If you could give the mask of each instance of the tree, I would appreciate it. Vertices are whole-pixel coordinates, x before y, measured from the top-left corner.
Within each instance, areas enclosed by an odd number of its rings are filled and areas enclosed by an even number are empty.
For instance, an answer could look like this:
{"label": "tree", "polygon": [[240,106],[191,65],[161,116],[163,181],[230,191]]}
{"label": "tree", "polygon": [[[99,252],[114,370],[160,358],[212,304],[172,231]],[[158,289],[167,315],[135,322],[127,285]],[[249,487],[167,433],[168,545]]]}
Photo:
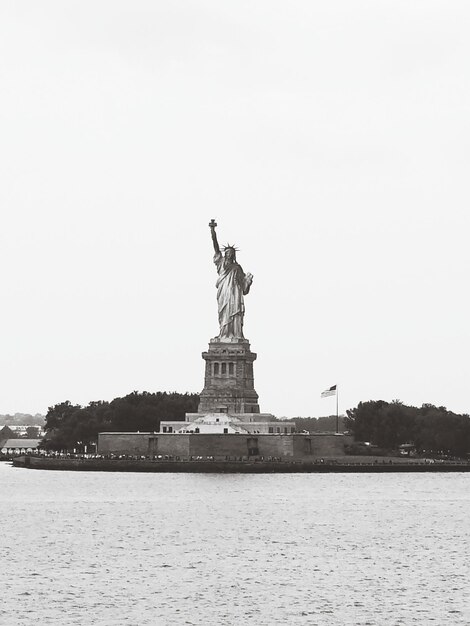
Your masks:
{"label": "tree", "polygon": [[39,437],[40,430],[39,427],[35,426],[28,426],[26,429],[26,438],[31,439],[35,439]]}
{"label": "tree", "polygon": [[80,405],[72,405],[69,401],[65,401],[48,408],[48,411],[46,415],[45,429],[48,431],[58,428],[64,425],[73,413],[77,410],[81,408]]}
{"label": "tree", "polygon": [[4,426],[0,431],[0,440],[14,439],[18,437],[17,436],[15,432],[7,426]]}
{"label": "tree", "polygon": [[347,411],[346,426],[354,435],[356,441],[367,441],[384,448],[395,449],[402,443],[413,442],[419,451],[430,453],[463,456],[470,452],[470,417],[466,414],[460,415],[450,412],[444,407],[439,407],[429,404],[423,404],[421,408],[406,405],[399,401],[386,402],[382,401],[359,402],[357,407]]}
{"label": "tree", "polygon": [[[328,415],[330,416],[312,417],[297,417],[293,419],[297,431],[301,431],[305,430],[309,432],[322,432],[324,433],[329,432],[333,433],[336,432],[336,415]],[[338,418],[339,432],[343,432],[345,428],[344,423],[345,417],[341,415]]]}
{"label": "tree", "polygon": [[111,431],[159,431],[160,420],[184,420],[185,412],[196,412],[199,399],[198,394],[187,394],[161,392],[153,393],[135,391],[122,398],[117,398],[110,402],[102,401],[92,401],[85,407],[74,405],[67,401],[50,407],[46,416],[46,435],[42,443],[42,447],[59,450],[76,448],[92,443],[96,443],[99,432]]}
{"label": "tree", "polygon": [[346,429],[353,433],[356,440],[361,441],[368,441],[376,443],[379,438],[380,424],[380,411],[387,402],[380,400],[376,401],[360,402],[357,407],[346,411],[347,416],[345,420]]}

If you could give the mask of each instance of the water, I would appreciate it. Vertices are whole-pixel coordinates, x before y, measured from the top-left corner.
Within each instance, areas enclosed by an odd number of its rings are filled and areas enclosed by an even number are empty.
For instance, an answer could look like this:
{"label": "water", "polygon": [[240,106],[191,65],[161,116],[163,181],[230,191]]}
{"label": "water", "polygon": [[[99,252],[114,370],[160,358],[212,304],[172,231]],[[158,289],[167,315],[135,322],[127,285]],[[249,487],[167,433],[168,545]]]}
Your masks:
{"label": "water", "polygon": [[0,624],[7,626],[24,625],[235,625],[351,625],[470,624],[469,556],[470,474],[270,475],[213,475],[49,472],[14,468],[0,463],[1,513]]}

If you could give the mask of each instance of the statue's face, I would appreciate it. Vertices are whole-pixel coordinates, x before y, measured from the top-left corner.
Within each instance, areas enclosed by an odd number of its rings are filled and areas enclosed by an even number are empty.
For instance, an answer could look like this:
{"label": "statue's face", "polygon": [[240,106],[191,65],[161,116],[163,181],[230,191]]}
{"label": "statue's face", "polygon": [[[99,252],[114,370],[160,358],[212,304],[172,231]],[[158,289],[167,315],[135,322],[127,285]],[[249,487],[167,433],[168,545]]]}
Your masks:
{"label": "statue's face", "polygon": [[225,250],[225,259],[231,262],[233,262],[235,259],[235,250],[231,249],[233,248],[229,248]]}

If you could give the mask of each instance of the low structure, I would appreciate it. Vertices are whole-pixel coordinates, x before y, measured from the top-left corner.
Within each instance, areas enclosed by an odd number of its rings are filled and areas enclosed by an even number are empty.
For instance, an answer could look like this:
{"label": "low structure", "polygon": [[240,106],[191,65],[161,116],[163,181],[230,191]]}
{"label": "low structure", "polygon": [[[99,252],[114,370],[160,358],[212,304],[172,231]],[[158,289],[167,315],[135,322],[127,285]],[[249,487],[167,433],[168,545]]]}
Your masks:
{"label": "low structure", "polygon": [[273,415],[257,413],[249,414],[245,413],[236,415],[222,412],[223,413],[210,413],[203,415],[196,413],[187,413],[185,417],[185,422],[179,421],[162,421],[160,425],[160,432],[165,433],[172,433],[187,434],[191,433],[218,434],[292,434],[296,431],[294,423],[287,421],[285,422],[277,421]]}
{"label": "low structure", "polygon": [[98,435],[98,453],[105,456],[110,455],[157,457],[170,457],[174,459],[211,458],[218,460],[231,460],[235,458],[265,458],[272,457],[290,460],[307,460],[345,456],[345,446],[351,444],[353,437],[345,435],[323,434],[261,434],[257,435],[232,433],[213,434],[193,433],[105,432]]}
{"label": "low structure", "polygon": [[7,439],[0,443],[0,453],[9,455],[16,454],[22,454],[34,452],[38,449],[41,439]]}

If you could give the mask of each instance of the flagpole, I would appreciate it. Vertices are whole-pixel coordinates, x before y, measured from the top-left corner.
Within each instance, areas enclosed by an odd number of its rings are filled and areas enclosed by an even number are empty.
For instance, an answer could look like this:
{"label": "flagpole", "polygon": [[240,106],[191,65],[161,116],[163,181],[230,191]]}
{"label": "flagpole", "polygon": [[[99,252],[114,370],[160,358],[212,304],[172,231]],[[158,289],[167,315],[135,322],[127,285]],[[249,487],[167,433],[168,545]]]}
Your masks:
{"label": "flagpole", "polygon": [[338,384],[336,387],[336,434],[339,434],[339,422],[338,403],[338,399],[339,393]]}

